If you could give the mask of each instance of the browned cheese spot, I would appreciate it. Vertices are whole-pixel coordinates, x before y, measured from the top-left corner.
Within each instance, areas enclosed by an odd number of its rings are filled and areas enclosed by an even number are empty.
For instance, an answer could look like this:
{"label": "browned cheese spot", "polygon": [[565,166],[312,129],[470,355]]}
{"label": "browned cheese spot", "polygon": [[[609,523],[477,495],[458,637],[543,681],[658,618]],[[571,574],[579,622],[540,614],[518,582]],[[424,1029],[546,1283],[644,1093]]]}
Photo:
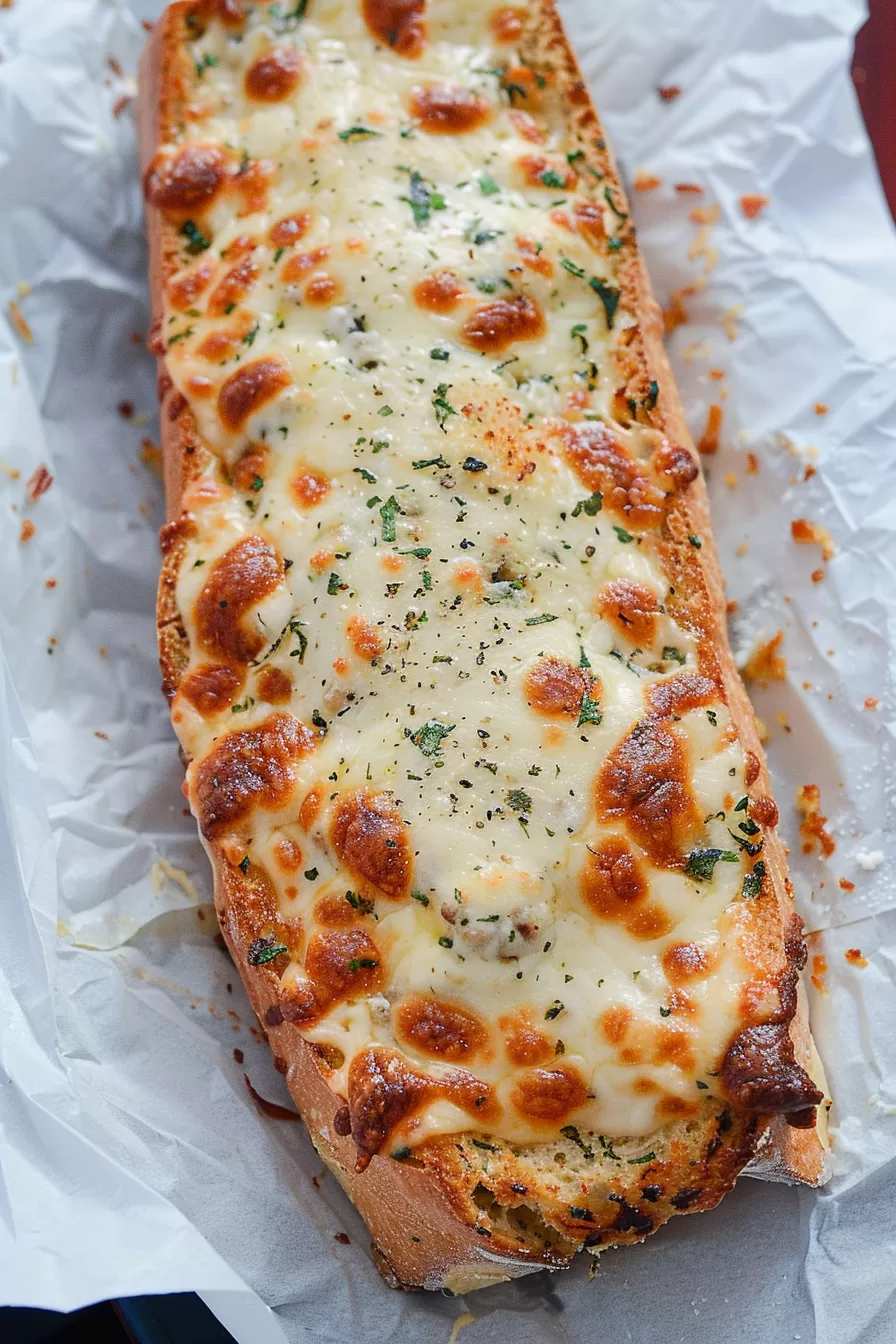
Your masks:
{"label": "browned cheese spot", "polygon": [[491,1088],[464,1070],[457,1069],[437,1080],[420,1073],[400,1054],[383,1046],[371,1046],[359,1053],[350,1066],[348,1088],[352,1132],[358,1155],[355,1169],[362,1172],[402,1122],[427,1103],[443,1098],[488,1124],[497,1121],[500,1111]]}
{"label": "browned cheese spot", "polygon": [[277,863],[286,873],[295,873],[303,866],[304,860],[303,852],[299,844],[289,836],[283,835],[275,843],[274,851]]}
{"label": "browned cheese spot", "polygon": [[796,1059],[788,1022],[781,1021],[748,1027],[737,1034],[727,1052],[722,1067],[721,1078],[726,1093],[733,1105],[750,1113],[787,1114],[789,1124],[799,1128],[812,1128],[816,1122],[816,1108],[825,1097]]}
{"label": "browned cheese spot", "polygon": [[385,646],[382,635],[376,625],[357,615],[350,618],[346,625],[346,632],[348,639],[355,654],[366,661],[371,662],[383,653]]}
{"label": "browned cheese spot", "polygon": [[203,664],[188,672],[182,679],[178,688],[186,700],[204,717],[219,713],[233,704],[242,688],[244,681],[244,672],[240,666]]}
{"label": "browned cheese spot", "polygon": [[233,483],[240,491],[248,491],[253,489],[259,478],[264,479],[268,460],[268,450],[265,445],[260,443],[251,445],[239,458],[233,470]]}
{"label": "browned cheese spot", "polygon": [[273,705],[288,703],[292,695],[293,685],[291,677],[282,669],[275,667],[265,667],[259,672],[256,683],[259,696],[265,702]]}
{"label": "browned cheese spot", "polygon": [[608,756],[597,777],[596,800],[598,819],[604,825],[623,819],[634,839],[658,867],[681,868],[690,843],[701,823],[701,816],[690,785],[687,743],[672,726],[660,721],[649,719],[636,724]]}
{"label": "browned cheese spot", "polygon": [[699,468],[692,454],[683,446],[664,440],[658,449],[652,454],[651,465],[656,475],[664,478],[664,488],[680,492],[686,489],[698,476]]}
{"label": "browned cheese spot", "polygon": [[236,544],[213,564],[195,605],[196,634],[202,647],[210,653],[237,663],[247,663],[262,650],[267,641],[258,628],[248,628],[243,618],[277,588],[284,573],[282,561],[272,544],[259,535],[251,535]]}
{"label": "browned cheese spot", "polygon": [[567,459],[581,481],[591,491],[603,494],[603,508],[622,515],[630,522],[639,526],[657,525],[663,517],[665,496],[650,479],[641,465],[625,451],[609,428],[601,422],[561,425],[557,432],[563,442]]}
{"label": "browned cheese spot", "polygon": [[305,831],[309,832],[317,819],[320,813],[326,791],[324,786],[319,783],[314,786],[304,798],[299,811],[299,821]]}
{"label": "browned cheese spot", "polygon": [[330,251],[329,246],[321,245],[308,251],[297,253],[290,257],[284,265],[281,272],[281,278],[285,284],[293,284],[302,281],[324,261],[329,257]]}
{"label": "browned cheese spot", "polygon": [[312,509],[323,501],[327,496],[331,487],[331,482],[329,476],[321,470],[310,468],[304,468],[290,481],[290,489],[295,500],[303,509]]}
{"label": "browned cheese spot", "polygon": [[658,718],[680,717],[693,709],[705,707],[720,699],[720,690],[715,682],[698,673],[684,672],[662,681],[654,683],[646,688],[646,700],[650,712]]}
{"label": "browned cheese spot", "polygon": [[321,271],[311,276],[304,290],[305,301],[313,306],[322,307],[328,307],[335,303],[342,293],[342,285],[340,281],[328,273]]}
{"label": "browned cheese spot", "polygon": [[355,928],[342,931],[317,932],[310,937],[305,958],[305,974],[313,984],[320,1010],[338,1001],[348,1001],[369,996],[381,992],[386,982],[386,974],[378,948],[372,939],[364,930]]}
{"label": "browned cheese spot", "polygon": [[427,44],[427,32],[424,16],[426,9],[426,0],[362,0],[362,13],[365,24],[373,37],[407,59],[415,59],[421,56]]}
{"label": "browned cheese spot", "polygon": [[449,313],[456,308],[464,294],[464,288],[455,274],[449,270],[434,271],[427,275],[414,286],[413,295],[417,305],[429,311],[441,314]]}
{"label": "browned cheese spot", "polygon": [[360,790],[341,795],[334,807],[331,836],[336,855],[358,881],[393,900],[403,899],[408,895],[412,876],[413,861],[407,828],[403,823],[390,794]]}
{"label": "browned cheese spot", "polygon": [[210,260],[204,259],[193,267],[176,273],[166,282],[166,294],[170,306],[177,311],[183,312],[193,307],[212,279],[214,269]]}
{"label": "browned cheese spot", "polygon": [[527,704],[538,713],[550,717],[577,719],[580,713],[583,698],[588,693],[593,700],[599,698],[600,684],[595,682],[586,670],[562,659],[552,656],[546,656],[539,659],[526,676],[523,686]]}
{"label": "browned cheese spot", "polygon": [[285,217],[275,223],[270,230],[269,239],[275,248],[291,246],[305,236],[312,222],[312,216],[310,211],[302,211],[293,215]]}
{"label": "browned cheese spot", "polygon": [[327,927],[347,927],[355,924],[358,919],[360,913],[346,898],[344,893],[332,893],[319,899],[314,908],[314,917],[318,924]]}
{"label": "browned cheese spot", "polygon": [[761,770],[761,765],[758,757],[753,751],[748,750],[745,755],[745,784],[749,787],[756,781],[760,774]]}
{"label": "browned cheese spot", "polygon": [[606,240],[606,230],[603,209],[594,201],[581,201],[576,203],[574,210],[577,230],[589,245],[597,250]]}
{"label": "browned cheese spot", "polygon": [[749,809],[751,817],[760,824],[767,827],[773,827],[778,824],[779,816],[777,806],[773,799],[767,796],[762,796],[751,800]]}
{"label": "browned cheese spot", "polygon": [[522,35],[527,15],[527,11],[523,7],[503,6],[494,10],[490,16],[489,26],[493,39],[500,43],[516,43]]}
{"label": "browned cheese spot", "polygon": [[237,432],[243,428],[250,417],[292,383],[292,378],[285,361],[278,357],[264,357],[243,366],[228,377],[221,388],[218,397],[218,409],[223,426],[232,432]]}
{"label": "browned cheese spot", "polygon": [[272,49],[255,60],[246,72],[244,85],[247,96],[253,100],[270,103],[283,101],[290,96],[299,84],[301,76],[301,59],[298,51],[291,47],[278,47]]}
{"label": "browned cheese spot", "polygon": [[652,1062],[657,1066],[671,1065],[692,1076],[696,1070],[696,1060],[693,1050],[693,1042],[689,1030],[682,1025],[662,1024],[656,1029],[656,1040]]}
{"label": "browned cheese spot", "polygon": [[521,1075],[512,1093],[512,1101],[516,1109],[531,1122],[556,1127],[587,1100],[587,1089],[581,1075],[570,1065],[560,1065],[552,1069],[536,1068],[528,1070]]}
{"label": "browned cheese spot", "polygon": [[666,978],[672,986],[678,986],[704,978],[710,974],[717,958],[715,952],[696,942],[677,942],[669,946],[663,954],[662,963]]}
{"label": "browned cheese spot", "polygon": [[555,1053],[551,1040],[533,1024],[531,1011],[521,1010],[517,1014],[504,1016],[499,1019],[498,1026],[504,1034],[504,1044],[507,1056],[511,1063],[519,1067],[545,1064],[553,1058]]}
{"label": "browned cheese spot", "polygon": [[626,578],[618,578],[612,580],[603,587],[598,597],[598,610],[601,616],[629,641],[642,648],[650,648],[656,638],[658,602],[655,594],[644,585]]}
{"label": "browned cheese spot", "polygon": [[245,10],[241,0],[197,0],[187,8],[186,17],[191,34],[199,36],[213,19],[217,19],[225,27],[232,31],[239,30],[245,22]]}
{"label": "browned cheese spot", "polygon": [[541,311],[535,301],[525,294],[519,294],[510,299],[498,299],[477,308],[468,317],[462,325],[460,335],[464,342],[471,347],[484,353],[501,353],[515,343],[521,341],[538,340],[545,332],[545,323]]}
{"label": "browned cheese spot", "polygon": [[416,87],[412,92],[410,102],[410,113],[423,131],[431,134],[456,135],[470,132],[478,128],[488,120],[490,113],[488,105],[480,96],[471,90],[448,85],[432,84]]}
{"label": "browned cheese spot", "polygon": [[620,1045],[626,1037],[631,1027],[633,1019],[633,1011],[626,1005],[621,1004],[604,1010],[599,1019],[599,1026],[602,1034],[607,1042],[614,1045]]}
{"label": "browned cheese spot", "polygon": [[295,783],[294,762],[314,749],[314,734],[290,715],[281,713],[270,717],[255,728],[230,734],[220,739],[209,754],[198,766],[195,777],[196,810],[203,835],[212,840],[250,818],[258,808],[274,811],[284,807],[291,798]]}
{"label": "browned cheese spot", "polygon": [[635,938],[650,940],[668,933],[673,925],[671,919],[657,902],[649,900],[649,884],[636,857],[622,837],[610,837],[602,842],[597,850],[589,848],[587,860],[580,879],[582,896],[587,906],[599,919],[621,923]]}
{"label": "browned cheese spot", "polygon": [[[573,190],[577,182],[577,175],[564,159],[550,159],[542,155],[523,155],[517,161],[517,166],[526,184],[531,187],[554,191],[563,190]],[[557,178],[562,179],[562,186],[558,186]]]}
{"label": "browned cheese spot", "polygon": [[216,145],[188,144],[174,153],[163,149],[157,153],[144,178],[144,195],[149,204],[158,208],[173,218],[185,218],[201,215],[214,201],[224,186],[227,175],[228,161],[224,151]]}
{"label": "browned cheese spot", "polygon": [[207,311],[212,316],[223,316],[244,298],[251,288],[259,274],[259,266],[247,255],[228,271],[217,284],[209,299]]}
{"label": "browned cheese spot", "polygon": [[459,1062],[480,1053],[487,1043],[488,1037],[484,1024],[475,1014],[457,1004],[431,997],[415,996],[401,1003],[395,1013],[395,1025],[399,1036],[425,1054],[450,1062]]}

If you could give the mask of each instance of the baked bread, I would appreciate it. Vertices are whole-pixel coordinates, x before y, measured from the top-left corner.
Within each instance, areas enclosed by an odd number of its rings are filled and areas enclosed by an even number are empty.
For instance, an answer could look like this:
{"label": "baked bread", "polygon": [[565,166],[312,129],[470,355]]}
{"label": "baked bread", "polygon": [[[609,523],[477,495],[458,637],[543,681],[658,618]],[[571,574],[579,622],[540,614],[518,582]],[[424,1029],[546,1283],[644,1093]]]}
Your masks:
{"label": "baked bread", "polygon": [[212,862],[219,924],[315,1145],[368,1222],[382,1270],[395,1284],[464,1291],[648,1235],[675,1214],[713,1207],[748,1163],[786,1179],[821,1180],[825,1154],[799,974],[805,955],[753,715],[730,655],[704,484],[661,344],[661,327],[613,160],[551,3],[488,9],[466,0],[178,0],[156,26],[141,68],[141,119],[168,510],[157,615],[164,686],[187,765],[185,790]]}

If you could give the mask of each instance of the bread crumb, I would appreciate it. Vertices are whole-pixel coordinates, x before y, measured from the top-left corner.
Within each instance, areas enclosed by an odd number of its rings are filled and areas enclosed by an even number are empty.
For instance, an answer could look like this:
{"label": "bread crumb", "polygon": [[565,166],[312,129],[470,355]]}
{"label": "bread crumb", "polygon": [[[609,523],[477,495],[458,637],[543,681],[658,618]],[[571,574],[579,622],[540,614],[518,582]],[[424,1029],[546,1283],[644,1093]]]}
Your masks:
{"label": "bread crumb", "polygon": [[34,339],[32,331],[19,306],[15,300],[10,299],[8,303],[8,312],[13,326],[23,341],[27,344],[32,344]]}
{"label": "bread crumb", "polygon": [[717,368],[709,369],[709,376],[712,381],[722,381],[725,377],[725,371]]}
{"label": "bread crumb", "polygon": [[55,589],[57,585],[57,580],[54,578],[48,578],[45,582],[45,587],[49,590]]}
{"label": "bread crumb", "polygon": [[816,848],[820,848],[822,857],[827,858],[835,851],[836,843],[825,828],[828,818],[820,813],[821,802],[819,786],[811,783],[798,788],[796,794],[796,809],[803,818],[799,829],[803,840],[802,849],[805,854],[815,853]]}
{"label": "bread crumb", "polygon": [[668,305],[663,311],[664,328],[667,335],[671,334],[679,327],[685,325],[689,320],[689,315],[683,304],[683,298],[694,296],[697,291],[695,286],[689,285],[675,290],[670,296]]}
{"label": "bread crumb", "polygon": [[868,963],[868,959],[862,954],[860,949],[856,948],[850,948],[845,951],[844,956],[848,963],[859,968],[867,967]]}
{"label": "bread crumb", "polygon": [[822,568],[814,570],[811,574],[811,578],[813,583],[817,584],[823,581],[826,575],[826,571]]}
{"label": "bread crumb", "polygon": [[827,529],[804,518],[792,520],[791,527],[792,539],[798,544],[817,544],[821,546],[824,560],[829,562],[836,554],[836,548],[832,535]]}
{"label": "bread crumb", "polygon": [[662,179],[656,175],[647,173],[645,170],[639,169],[636,173],[633,182],[634,189],[639,192],[647,192],[655,190],[662,185]]}
{"label": "bread crumb", "polygon": [[844,877],[839,878],[839,885],[841,889],[848,892],[855,890],[855,883]]}
{"label": "bread crumb", "polygon": [[19,537],[19,541],[23,544],[29,541],[35,535],[36,529],[33,521],[29,519],[24,519],[21,525]]}
{"label": "bread crumb", "polygon": [[461,1329],[475,1322],[475,1317],[470,1311],[462,1313],[455,1321],[451,1333],[449,1337],[448,1344],[456,1344],[458,1335]]}
{"label": "bread crumb", "polygon": [[[674,85],[669,86],[660,86],[657,90],[658,95],[663,102],[672,102],[680,96],[681,90],[680,86]],[[453,1344],[453,1340],[448,1343]]]}
{"label": "bread crumb", "polygon": [[823,993],[827,993],[827,987],[824,981],[824,977],[828,970],[828,964],[824,955],[814,955],[812,961],[812,967],[811,982],[818,992]]}
{"label": "bread crumb", "polygon": [[334,1234],[334,1240],[343,1245],[349,1245],[351,1244],[349,1236],[343,1232],[338,1232]]}
{"label": "bread crumb", "polygon": [[682,196],[693,195],[703,195],[704,188],[700,185],[695,183],[677,183],[674,188],[677,193]]}
{"label": "bread crumb", "polygon": [[102,730],[94,730],[94,736],[99,739],[109,741],[108,734]]}
{"label": "bread crumb", "polygon": [[719,251],[711,247],[709,241],[712,227],[718,222],[722,209],[717,201],[712,207],[697,207],[689,213],[689,220],[699,226],[697,234],[688,251],[688,256],[690,260],[704,259],[704,275],[709,276],[719,260]]}
{"label": "bread crumb", "polygon": [[683,351],[683,357],[687,363],[691,363],[698,359],[708,359],[711,355],[712,351],[707,342],[693,342]]}
{"label": "bread crumb", "polygon": [[883,864],[885,857],[884,853],[880,850],[870,851],[861,850],[856,852],[855,857],[856,862],[861,869],[866,872],[873,872]]}
{"label": "bread crumb", "polygon": [[783,640],[783,630],[779,630],[773,638],[763,643],[758,643],[742,668],[745,679],[756,682],[764,686],[773,680],[782,681],[786,678],[787,666],[786,659],[777,652]]}
{"label": "bread crumb", "polygon": [[744,541],[737,546],[736,555],[741,558],[745,557],[749,551],[749,546],[748,542]]}
{"label": "bread crumb", "polygon": [[739,604],[737,600],[733,599],[728,599],[726,606],[726,610],[727,614],[732,615],[739,610]]}
{"label": "bread crumb", "polygon": [[696,446],[702,455],[713,455],[718,451],[720,433],[723,420],[723,408],[719,405],[714,403],[709,406],[705,428]]}
{"label": "bread crumb", "polygon": [[870,696],[865,698],[863,705],[863,709],[869,711],[873,711],[877,709],[879,705],[879,698]]}
{"label": "bread crumb", "polygon": [[746,218],[751,220],[757,218],[770,202],[768,197],[756,194],[745,194],[740,197],[740,205],[743,213]]}
{"label": "bread crumb", "polygon": [[163,479],[163,459],[161,449],[149,438],[143,440],[140,451],[140,459],[150,472],[160,480]]}
{"label": "bread crumb", "polygon": [[729,488],[733,489],[737,487],[738,483],[738,479],[735,473],[731,472],[727,472],[723,478],[724,484]]}
{"label": "bread crumb", "polygon": [[55,479],[42,462],[30,476],[25,487],[28,498],[34,502],[50,488]]}
{"label": "bread crumb", "polygon": [[117,98],[112,107],[112,115],[117,119],[133,100],[132,94],[122,94]]}
{"label": "bread crumb", "polygon": [[788,733],[792,731],[786,713],[782,711],[779,711],[776,716],[778,724]]}
{"label": "bread crumb", "polygon": [[157,893],[162,890],[167,879],[180,887],[188,898],[198,904],[201,899],[194,885],[184,870],[172,864],[164,858],[159,858],[153,865],[151,872],[153,891]]}
{"label": "bread crumb", "polygon": [[729,341],[734,342],[737,336],[737,320],[742,314],[744,310],[744,304],[735,304],[724,312],[720,319],[720,323]]}
{"label": "bread crumb", "polygon": [[815,402],[814,411],[817,416],[823,416],[827,414],[830,408],[825,404],[820,402]]}
{"label": "bread crumb", "polygon": [[760,467],[760,463],[758,457],[754,452],[751,451],[747,453],[747,475],[754,475],[758,474]]}
{"label": "bread crumb", "polygon": [[754,719],[758,738],[761,744],[766,744],[770,739],[770,734],[764,720],[757,715],[754,715]]}

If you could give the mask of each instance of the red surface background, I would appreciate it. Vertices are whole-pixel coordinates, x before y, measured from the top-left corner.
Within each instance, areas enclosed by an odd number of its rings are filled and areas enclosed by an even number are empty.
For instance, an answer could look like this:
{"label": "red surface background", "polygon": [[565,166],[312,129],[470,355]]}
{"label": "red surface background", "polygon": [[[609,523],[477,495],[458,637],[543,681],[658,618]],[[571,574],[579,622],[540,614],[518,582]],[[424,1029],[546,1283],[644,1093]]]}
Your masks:
{"label": "red surface background", "polygon": [[862,111],[877,154],[881,177],[891,210],[896,218],[896,0],[871,0],[869,20],[857,36],[853,72]]}

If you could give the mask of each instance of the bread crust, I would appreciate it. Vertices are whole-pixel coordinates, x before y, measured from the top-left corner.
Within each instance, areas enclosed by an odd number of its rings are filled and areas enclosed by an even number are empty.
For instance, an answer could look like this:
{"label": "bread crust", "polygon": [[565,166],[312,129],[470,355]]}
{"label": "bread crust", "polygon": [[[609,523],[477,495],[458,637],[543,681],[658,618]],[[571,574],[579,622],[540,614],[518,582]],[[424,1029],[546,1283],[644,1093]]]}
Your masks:
{"label": "bread crust", "polygon": [[[718,1114],[707,1113],[703,1168],[690,1189],[659,1205],[648,1227],[636,1217],[625,1195],[638,1191],[637,1171],[628,1173],[626,1185],[615,1171],[606,1185],[620,1210],[610,1234],[582,1240],[580,1228],[561,1229],[556,1208],[548,1213],[551,1246],[495,1225],[483,1236],[463,1135],[428,1141],[408,1163],[377,1154],[362,1173],[355,1170],[355,1145],[339,1119],[344,1105],[327,1084],[325,1065],[294,1024],[284,1021],[279,1006],[279,980],[271,968],[249,967],[248,948],[266,921],[266,892],[251,868],[246,874],[225,859],[213,840],[203,839],[214,873],[215,904],[222,932],[318,1152],[363,1215],[371,1231],[378,1267],[394,1286],[448,1289],[458,1293],[545,1268],[562,1267],[583,1247],[638,1241],[674,1213],[712,1208],[750,1162],[755,1174],[819,1184],[825,1172],[825,1144],[818,1129],[792,1129],[783,1118],[736,1113],[724,1136]],[[160,337],[163,288],[176,235],[157,210],[147,210],[153,324],[150,347],[158,357],[161,430],[168,521],[162,531],[162,559],[157,616],[163,687],[170,700],[189,659],[189,637],[176,604],[176,584],[193,521],[183,508],[184,492],[212,461],[188,407],[172,386]],[[757,787],[769,793],[770,782],[751,707],[728,647],[723,584],[710,529],[708,497],[701,473],[670,509],[669,528],[674,536],[700,535],[703,547],[688,554],[690,583],[699,585],[700,630],[714,651],[734,723],[746,751],[759,761]],[[176,0],[158,22],[141,60],[138,120],[142,161],[146,168],[176,122],[185,87],[182,20],[196,5]],[[637,316],[640,333],[639,372],[659,387],[653,422],[697,460],[662,341],[663,323],[640,255],[635,248],[623,275],[624,301]],[[620,208],[627,209],[619,178],[603,140],[601,128],[551,0],[538,0],[535,30],[539,58],[549,61],[565,88],[571,120],[593,147],[593,160],[605,174]],[[791,931],[790,947],[799,947],[782,844],[773,830],[767,834],[764,856],[774,901],[764,902],[764,936],[777,948]],[[802,988],[788,1029],[797,1060],[817,1079]]]}

